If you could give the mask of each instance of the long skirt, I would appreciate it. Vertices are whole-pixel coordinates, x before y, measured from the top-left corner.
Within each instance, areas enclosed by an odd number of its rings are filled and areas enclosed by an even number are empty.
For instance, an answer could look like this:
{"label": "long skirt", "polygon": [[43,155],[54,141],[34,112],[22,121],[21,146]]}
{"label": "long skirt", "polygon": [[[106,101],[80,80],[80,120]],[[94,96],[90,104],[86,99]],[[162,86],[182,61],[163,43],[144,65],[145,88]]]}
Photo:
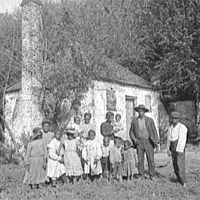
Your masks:
{"label": "long skirt", "polygon": [[43,168],[44,164],[45,160],[44,162],[44,157],[40,156],[42,157],[30,157],[30,169],[27,169],[26,172],[23,183],[26,184],[36,184],[45,183],[46,179],[47,181],[46,174],[46,170]]}

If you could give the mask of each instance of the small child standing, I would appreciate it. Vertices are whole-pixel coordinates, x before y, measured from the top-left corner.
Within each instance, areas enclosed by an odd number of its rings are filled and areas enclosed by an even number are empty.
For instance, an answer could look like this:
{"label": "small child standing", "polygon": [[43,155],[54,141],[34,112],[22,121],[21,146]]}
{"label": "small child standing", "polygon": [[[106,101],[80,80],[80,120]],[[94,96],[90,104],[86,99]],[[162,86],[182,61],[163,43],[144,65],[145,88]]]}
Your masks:
{"label": "small child standing", "polygon": [[41,184],[45,183],[46,179],[46,170],[47,152],[46,147],[43,141],[42,136],[42,132],[40,131],[41,129],[37,127],[33,129],[33,137],[34,139],[29,142],[27,147],[27,151],[25,156],[25,160],[26,168],[27,168],[23,183],[25,184],[29,184],[31,188],[32,190],[34,186],[37,188],[39,188],[39,184]]}
{"label": "small child standing", "polygon": [[137,157],[136,150],[131,147],[131,142],[127,140],[125,141],[124,142],[123,160],[123,163],[122,174],[125,178],[126,176],[128,181],[129,181],[133,179],[133,175],[137,173],[137,164],[138,162]]}
{"label": "small child standing", "polygon": [[84,160],[84,172],[86,175],[90,175],[92,181],[93,180],[96,178],[99,178],[101,173],[102,173],[102,168],[100,158],[101,160],[102,155],[101,146],[99,142],[95,140],[96,134],[94,130],[89,130],[88,135],[88,139],[86,142],[82,152],[82,156]]}
{"label": "small child standing", "polygon": [[102,150],[102,156],[101,160],[102,170],[102,174],[103,178],[107,179],[108,181],[110,177],[110,158],[109,160],[110,151],[111,147],[110,149],[110,139],[108,137],[104,137],[103,140],[103,144],[101,148]]}
{"label": "small child standing", "polygon": [[121,148],[122,142],[121,138],[115,138],[114,141],[114,146],[115,147],[111,148],[110,153],[110,160],[112,172],[112,177],[114,180],[118,180],[119,179],[121,183],[122,181],[122,159]]}
{"label": "small child standing", "polygon": [[113,125],[113,130],[115,138],[116,137],[120,137],[118,138],[124,139],[124,127],[121,121],[121,115],[120,114],[116,114],[115,119],[115,121]]}
{"label": "small child standing", "polygon": [[57,155],[56,151],[57,151],[61,143],[60,138],[61,140],[61,135],[62,135],[60,130],[57,130],[53,139],[47,146],[49,155],[47,167],[47,177],[51,179],[51,183],[54,188],[56,184],[56,182],[58,179],[58,178],[62,177],[62,181],[65,182],[66,182],[65,172],[65,168],[63,163],[61,163],[63,159],[61,155]]}
{"label": "small child standing", "polygon": [[63,146],[64,150],[64,161],[66,176],[75,184],[76,182],[80,177],[83,173],[80,157],[79,157],[77,152],[78,146],[78,142],[75,137],[73,130],[71,133],[69,129],[66,134],[67,134],[67,140],[64,136],[61,141],[61,145],[59,148],[58,153],[62,148]]}

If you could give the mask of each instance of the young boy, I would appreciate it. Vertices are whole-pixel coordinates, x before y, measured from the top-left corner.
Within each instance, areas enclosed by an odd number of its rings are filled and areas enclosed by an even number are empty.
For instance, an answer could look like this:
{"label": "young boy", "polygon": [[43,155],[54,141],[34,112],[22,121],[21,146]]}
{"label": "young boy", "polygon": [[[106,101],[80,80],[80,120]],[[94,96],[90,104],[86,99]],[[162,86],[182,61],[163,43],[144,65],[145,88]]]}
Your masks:
{"label": "young boy", "polygon": [[112,177],[114,180],[118,180],[119,179],[121,183],[122,181],[122,156],[121,152],[122,140],[121,138],[115,138],[114,141],[114,146],[115,147],[111,148],[110,153],[110,160],[112,173]]}
{"label": "young boy", "polygon": [[107,179],[108,181],[110,177],[110,162],[109,158],[111,146],[110,148],[110,139],[108,137],[104,137],[103,140],[103,144],[101,148],[102,150],[102,156],[101,160],[102,170],[102,174],[103,178]]}

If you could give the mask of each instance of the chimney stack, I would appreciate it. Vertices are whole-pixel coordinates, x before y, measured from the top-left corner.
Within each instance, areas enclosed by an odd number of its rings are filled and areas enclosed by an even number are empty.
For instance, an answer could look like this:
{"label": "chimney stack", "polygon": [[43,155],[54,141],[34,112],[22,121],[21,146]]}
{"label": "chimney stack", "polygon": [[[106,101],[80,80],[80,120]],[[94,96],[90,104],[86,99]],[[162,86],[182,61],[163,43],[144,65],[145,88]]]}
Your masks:
{"label": "chimney stack", "polygon": [[32,133],[32,129],[37,126],[41,125],[42,116],[39,110],[39,104],[38,106],[39,98],[39,94],[41,89],[41,85],[40,80],[41,82],[42,64],[43,60],[42,51],[42,2],[39,0],[23,0],[21,5],[22,9],[22,90],[20,108],[21,113],[20,114],[20,119],[21,133],[16,134],[20,136],[22,132],[28,133],[26,132]]}

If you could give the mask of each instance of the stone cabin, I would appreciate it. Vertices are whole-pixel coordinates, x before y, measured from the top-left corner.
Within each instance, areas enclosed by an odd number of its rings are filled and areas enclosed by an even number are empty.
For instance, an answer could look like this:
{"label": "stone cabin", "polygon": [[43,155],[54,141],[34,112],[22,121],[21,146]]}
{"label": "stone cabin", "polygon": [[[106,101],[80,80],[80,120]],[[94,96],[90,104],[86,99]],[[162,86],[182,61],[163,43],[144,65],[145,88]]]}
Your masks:
{"label": "stone cabin", "polygon": [[[42,19],[41,15],[43,7],[42,6],[42,1],[38,0],[23,0],[21,5],[22,9],[22,78],[16,83],[7,88],[6,97],[6,120],[15,135],[15,138],[19,141],[22,133],[30,134],[33,128],[40,125],[43,117],[40,112],[37,102],[38,102],[37,95],[35,95],[35,91],[40,91],[41,86],[38,80],[33,76],[33,72],[36,73],[37,77],[41,77],[39,73],[42,66]],[[135,116],[134,107],[140,104],[144,104],[150,111],[147,115],[153,118],[158,130],[159,119],[158,115],[159,93],[153,90],[149,82],[146,81],[132,72],[106,57],[103,58],[103,64],[100,68],[100,78],[97,80],[93,80],[93,83],[82,102],[82,113],[90,111],[92,115],[92,123],[95,125],[98,139],[101,140],[100,128],[100,124],[105,121],[105,115],[108,110],[113,111],[115,114],[120,112],[126,131],[125,133],[128,140],[128,132],[132,117]]]}
{"label": "stone cabin", "polygon": [[[101,140],[100,127],[101,123],[105,121],[105,116],[107,111],[113,111],[116,115],[117,113],[121,114],[124,125],[125,130],[125,137],[129,139],[128,133],[132,117],[137,115],[134,111],[134,107],[140,104],[143,104],[151,111],[146,114],[153,118],[155,122],[157,129],[159,124],[158,113],[159,96],[158,92],[154,91],[151,86],[150,83],[130,71],[112,60],[106,57],[104,57],[103,63],[105,64],[100,67],[100,76],[99,80],[93,80],[92,85],[89,89],[82,101],[81,111],[83,115],[86,112],[90,112],[92,115],[92,123],[96,128],[97,136],[99,140]],[[18,138],[23,131],[20,120],[17,120],[17,115],[16,111],[19,110],[19,105],[20,97],[22,93],[22,81],[20,80],[8,88],[6,94],[6,120]],[[39,126],[38,121],[35,125]]]}

